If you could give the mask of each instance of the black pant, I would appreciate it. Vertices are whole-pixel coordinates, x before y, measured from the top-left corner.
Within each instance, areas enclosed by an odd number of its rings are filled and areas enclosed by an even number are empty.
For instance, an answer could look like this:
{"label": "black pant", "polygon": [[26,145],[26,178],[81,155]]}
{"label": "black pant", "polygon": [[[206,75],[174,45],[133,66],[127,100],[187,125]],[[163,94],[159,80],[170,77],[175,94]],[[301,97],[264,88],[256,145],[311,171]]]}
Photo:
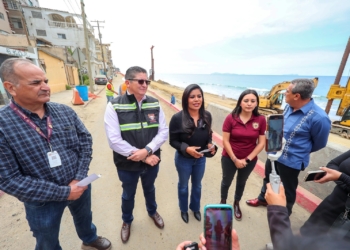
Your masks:
{"label": "black pant", "polygon": [[[298,184],[298,176],[300,172],[300,170],[294,169],[276,161],[275,162],[275,166],[277,174],[279,175],[285,189],[285,192],[287,203],[288,214],[291,215],[292,211],[292,208],[295,202],[296,198],[296,191]],[[263,180],[263,185],[261,191],[261,192],[257,198],[261,201],[265,201],[266,184],[269,183],[269,175],[272,171],[271,162],[268,158],[265,164],[265,177]]]}
{"label": "black pant", "polygon": [[249,176],[255,167],[256,161],[252,161],[243,168],[239,169],[237,168],[231,159],[225,156],[222,156],[221,161],[222,168],[223,174],[221,185],[221,199],[225,199],[226,200],[228,195],[228,191],[233,179],[236,172],[238,169],[238,174],[236,182],[235,201],[240,201],[244,191],[246,182]]}

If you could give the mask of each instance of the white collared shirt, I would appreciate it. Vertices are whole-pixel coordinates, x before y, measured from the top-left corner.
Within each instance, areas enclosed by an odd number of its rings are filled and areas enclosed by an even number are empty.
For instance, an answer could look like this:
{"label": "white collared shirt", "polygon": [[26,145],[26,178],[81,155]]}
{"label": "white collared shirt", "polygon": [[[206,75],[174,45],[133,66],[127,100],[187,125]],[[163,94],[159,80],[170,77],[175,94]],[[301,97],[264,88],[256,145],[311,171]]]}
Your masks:
{"label": "white collared shirt", "polygon": [[[111,103],[112,102],[108,102],[106,109],[104,118],[105,128],[106,133],[109,145],[112,150],[126,157],[130,156],[133,151],[140,150],[133,146],[122,138],[121,133],[118,116]],[[168,127],[166,123],[165,115],[160,105],[159,118],[159,125],[157,134],[147,146],[151,148],[153,152],[157,151],[161,146],[168,138]],[[146,94],[138,104],[141,109],[142,101],[146,99]],[[128,92],[126,94],[130,95]]]}

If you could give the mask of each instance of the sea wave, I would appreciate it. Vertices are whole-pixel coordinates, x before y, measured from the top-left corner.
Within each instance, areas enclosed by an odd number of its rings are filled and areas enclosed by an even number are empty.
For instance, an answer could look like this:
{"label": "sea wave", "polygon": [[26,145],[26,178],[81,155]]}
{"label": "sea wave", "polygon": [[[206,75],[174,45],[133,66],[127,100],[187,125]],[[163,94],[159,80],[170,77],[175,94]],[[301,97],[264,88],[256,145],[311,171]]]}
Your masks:
{"label": "sea wave", "polygon": [[207,83],[197,82],[196,84],[200,85],[201,86],[215,86],[223,88],[236,89],[242,89],[244,90],[248,88],[243,86],[238,86],[226,84],[209,83]]}

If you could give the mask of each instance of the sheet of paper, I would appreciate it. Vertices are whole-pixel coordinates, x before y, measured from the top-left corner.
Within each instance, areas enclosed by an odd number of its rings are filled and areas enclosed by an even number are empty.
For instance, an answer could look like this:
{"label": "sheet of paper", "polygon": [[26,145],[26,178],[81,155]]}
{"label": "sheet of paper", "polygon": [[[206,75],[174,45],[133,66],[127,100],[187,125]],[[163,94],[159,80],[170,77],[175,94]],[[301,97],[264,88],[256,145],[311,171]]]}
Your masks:
{"label": "sheet of paper", "polygon": [[80,186],[86,186],[96,180],[102,176],[100,175],[98,175],[94,173],[80,181],[75,185]]}
{"label": "sheet of paper", "polygon": [[209,148],[201,151],[198,153],[203,153],[210,152],[213,147],[214,149],[214,144]]}

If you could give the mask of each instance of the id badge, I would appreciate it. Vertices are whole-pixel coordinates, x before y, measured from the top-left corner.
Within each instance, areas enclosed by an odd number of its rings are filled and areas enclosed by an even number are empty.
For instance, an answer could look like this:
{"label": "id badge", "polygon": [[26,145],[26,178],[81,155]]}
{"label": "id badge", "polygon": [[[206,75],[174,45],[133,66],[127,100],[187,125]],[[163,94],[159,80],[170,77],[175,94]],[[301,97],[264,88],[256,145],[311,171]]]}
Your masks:
{"label": "id badge", "polygon": [[52,152],[48,152],[47,154],[50,166],[52,168],[59,166],[61,166],[62,165],[60,157],[58,153],[56,152],[58,151],[54,151]]}

